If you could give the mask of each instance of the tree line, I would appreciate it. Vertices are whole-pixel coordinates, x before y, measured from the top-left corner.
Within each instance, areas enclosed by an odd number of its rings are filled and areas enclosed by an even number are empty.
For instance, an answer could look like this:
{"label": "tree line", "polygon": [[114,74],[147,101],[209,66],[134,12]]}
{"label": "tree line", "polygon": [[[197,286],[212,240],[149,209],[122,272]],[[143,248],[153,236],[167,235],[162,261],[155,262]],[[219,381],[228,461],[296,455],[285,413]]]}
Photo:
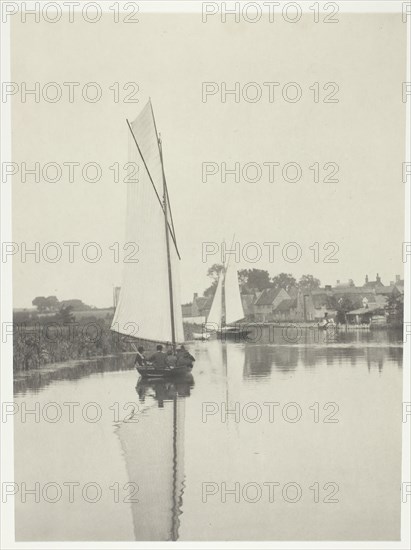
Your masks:
{"label": "tree line", "polygon": [[[322,285],[320,280],[309,274],[302,275],[298,281],[291,273],[280,273],[271,277],[268,271],[254,268],[252,269],[243,269],[238,271],[239,284],[242,294],[249,294],[256,290],[260,291],[271,288],[282,288],[288,291],[293,288],[306,292],[319,288]],[[207,275],[211,280],[210,286],[205,289],[203,293],[204,297],[210,297],[214,295],[220,274],[223,268],[222,264],[215,263],[207,270]]]}

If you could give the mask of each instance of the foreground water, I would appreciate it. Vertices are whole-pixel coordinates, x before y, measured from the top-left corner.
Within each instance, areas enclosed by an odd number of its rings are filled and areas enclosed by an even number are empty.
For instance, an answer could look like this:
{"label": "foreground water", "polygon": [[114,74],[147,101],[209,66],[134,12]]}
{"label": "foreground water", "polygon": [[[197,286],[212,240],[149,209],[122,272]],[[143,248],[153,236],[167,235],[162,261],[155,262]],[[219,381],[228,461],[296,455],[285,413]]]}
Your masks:
{"label": "foreground water", "polygon": [[381,332],[357,332],[329,335],[308,330],[288,331],[278,328],[272,333],[265,332],[255,343],[220,342],[194,343],[189,349],[197,358],[192,376],[177,382],[142,382],[132,367],[133,356],[112,357],[71,365],[61,365],[57,372],[47,369],[15,380],[15,401],[19,408],[15,415],[15,479],[18,484],[15,513],[16,540],[398,540],[400,536],[402,357],[401,334]]}

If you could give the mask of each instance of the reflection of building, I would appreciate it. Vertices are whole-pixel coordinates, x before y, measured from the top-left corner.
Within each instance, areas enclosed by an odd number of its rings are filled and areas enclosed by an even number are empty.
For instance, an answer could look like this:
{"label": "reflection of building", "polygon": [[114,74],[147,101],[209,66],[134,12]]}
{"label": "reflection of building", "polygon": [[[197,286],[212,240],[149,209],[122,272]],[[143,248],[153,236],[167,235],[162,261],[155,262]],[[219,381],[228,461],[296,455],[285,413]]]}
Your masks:
{"label": "reflection of building", "polygon": [[136,540],[146,540],[165,541],[178,539],[179,518],[181,511],[184,481],[184,434],[185,400],[190,394],[190,389],[193,385],[193,376],[178,382],[159,380],[151,382],[140,380],[136,387],[141,406],[131,419],[120,424],[117,431],[124,454],[129,481],[138,485],[137,502],[130,502]]}

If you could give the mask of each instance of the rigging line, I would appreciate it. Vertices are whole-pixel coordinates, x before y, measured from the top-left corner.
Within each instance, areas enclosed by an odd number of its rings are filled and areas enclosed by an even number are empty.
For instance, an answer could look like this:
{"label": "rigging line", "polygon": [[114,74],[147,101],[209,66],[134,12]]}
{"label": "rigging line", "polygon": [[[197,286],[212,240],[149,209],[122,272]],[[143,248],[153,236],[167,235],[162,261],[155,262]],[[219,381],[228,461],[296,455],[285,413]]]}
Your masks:
{"label": "rigging line", "polygon": [[157,137],[157,142],[163,168],[163,174],[165,181],[165,185],[168,205],[169,205],[170,218],[174,235],[175,245],[177,249],[177,242],[176,238],[174,225],[170,199],[169,200],[168,188],[164,171],[164,167],[162,149],[162,145],[160,136],[158,132],[155,117],[153,108],[151,98],[149,98],[149,102],[152,116],[154,125],[155,132]]}
{"label": "rigging line", "polygon": [[161,140],[158,140],[158,145],[161,163],[162,167],[163,185],[165,191],[164,196],[164,203],[166,215],[169,212],[174,233],[170,230],[171,235],[173,239],[177,252],[178,252],[178,249],[175,234],[174,226],[172,217],[171,206],[169,199],[167,184],[165,174],[163,160],[162,149],[162,145]]}
{"label": "rigging line", "polygon": [[[164,214],[164,209],[162,201],[158,193],[147,165],[141,151],[136,138],[134,134],[130,123],[128,119],[126,119],[128,126],[143,163],[148,175],[153,188],[155,192],[161,208]],[[181,259],[173,233],[169,223],[167,221],[168,228],[172,237],[176,250],[177,255],[180,260]]]}
{"label": "rigging line", "polygon": [[172,212],[170,199],[169,196],[167,182],[165,186],[166,190],[167,202],[168,202],[170,217],[171,223],[174,234],[174,238],[175,236],[175,230],[173,218]]}

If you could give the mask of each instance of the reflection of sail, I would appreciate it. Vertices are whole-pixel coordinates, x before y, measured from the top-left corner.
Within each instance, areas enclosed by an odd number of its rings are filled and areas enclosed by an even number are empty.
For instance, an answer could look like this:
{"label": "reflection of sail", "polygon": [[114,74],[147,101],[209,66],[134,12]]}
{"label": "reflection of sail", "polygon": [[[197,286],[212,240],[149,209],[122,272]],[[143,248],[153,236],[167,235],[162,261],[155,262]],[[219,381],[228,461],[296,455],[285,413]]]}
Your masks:
{"label": "reflection of sail", "polygon": [[141,379],[136,388],[140,398],[147,405],[151,400],[152,406],[142,414],[136,413],[132,421],[122,422],[118,427],[117,433],[121,443],[130,482],[137,484],[139,488],[138,495],[139,502],[130,503],[136,540],[177,540],[184,484],[184,434],[185,396],[190,394],[190,389],[194,384],[191,376],[177,383],[158,379],[149,383]]}
{"label": "reflection of sail", "polygon": [[[129,126],[129,160],[139,168],[137,177],[128,182],[127,200],[126,242],[138,245],[137,261],[130,261],[124,264],[123,279],[119,298],[111,330],[149,340],[167,342],[174,341],[170,313],[170,291],[169,278],[171,272],[175,340],[181,343],[184,339],[179,291],[179,263],[175,243],[175,237],[169,224],[166,234],[165,208],[170,219],[170,210],[163,172],[161,154],[150,101],[140,114]],[[170,262],[168,262],[167,242],[167,234],[170,246]]]}
{"label": "reflection of sail", "polygon": [[232,323],[240,320],[244,318],[244,312],[241,299],[238,280],[237,270],[231,261],[229,261],[226,271],[225,278],[225,292],[226,324]]}
{"label": "reflection of sail", "polygon": [[215,293],[210,311],[207,319],[207,323],[215,323],[219,328],[221,324],[222,310],[222,283],[223,277],[221,273],[218,280],[217,287]]}
{"label": "reflection of sail", "polygon": [[245,344],[229,342],[224,346],[226,349],[226,360],[227,378],[230,400],[237,400],[237,396],[241,391],[243,380],[243,374],[245,362],[245,355],[247,347]]}

